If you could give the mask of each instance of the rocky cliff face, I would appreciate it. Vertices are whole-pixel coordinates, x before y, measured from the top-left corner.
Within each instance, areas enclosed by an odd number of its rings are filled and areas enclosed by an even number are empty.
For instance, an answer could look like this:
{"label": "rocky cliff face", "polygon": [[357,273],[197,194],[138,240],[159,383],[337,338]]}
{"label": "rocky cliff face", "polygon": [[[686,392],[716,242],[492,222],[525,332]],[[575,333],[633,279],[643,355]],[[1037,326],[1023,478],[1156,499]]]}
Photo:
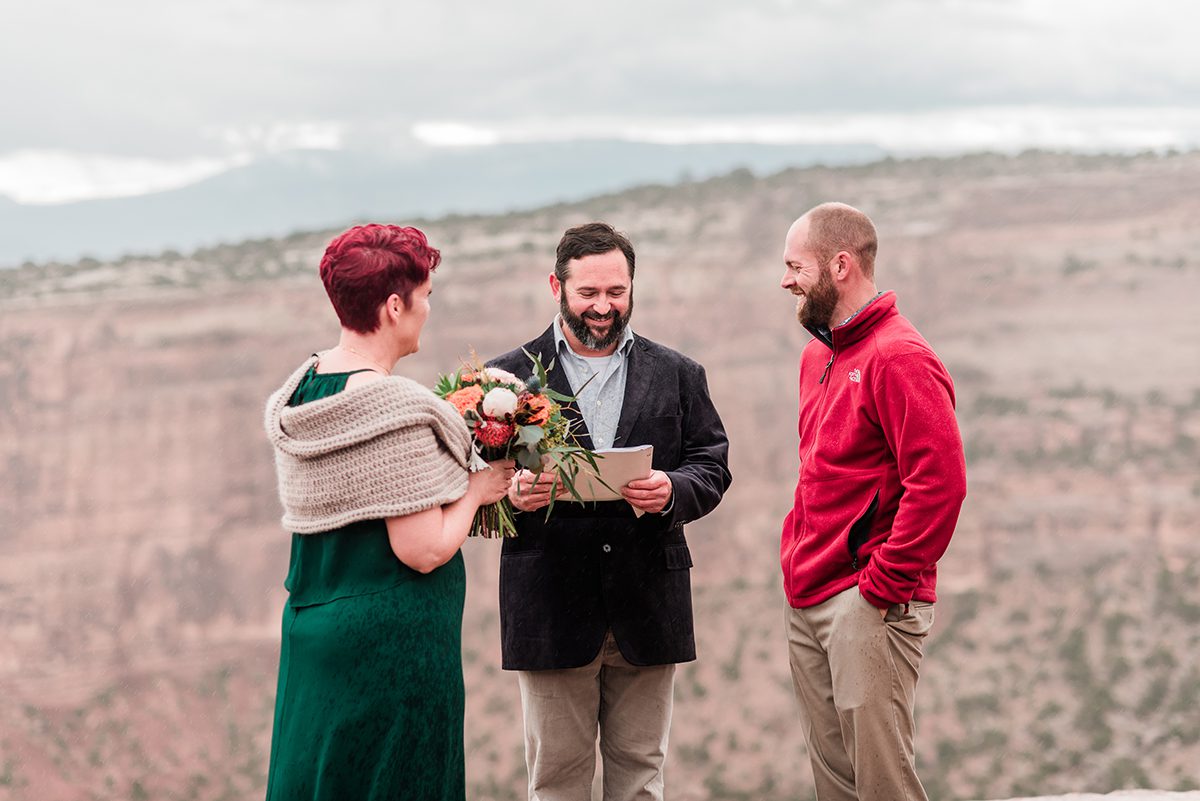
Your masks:
{"label": "rocky cliff face", "polygon": [[[758,180],[743,172],[705,183],[646,189],[505,217],[444,219],[422,224],[444,256],[422,349],[398,370],[427,384],[473,349],[488,357],[542,331],[555,309],[546,281],[557,237],[568,225],[600,217],[629,232],[638,248],[635,329],[703,361],[733,444],[734,488],[716,514],[691,526],[700,661],[680,668],[668,780],[673,799],[793,798],[808,793],[809,776],[790,697],[777,562],[778,528],[796,480],[795,362],[805,339],[778,284],[783,234],[793,217],[822,199],[843,199],[872,213],[882,234],[877,274],[956,376],[971,491],[954,543],[942,566],[941,599],[919,694],[919,748],[931,796],[944,799],[1145,786],[1191,790],[1200,741],[1194,710],[1200,694],[1200,550],[1195,540],[1200,502],[1200,323],[1192,308],[1200,287],[1200,155],[1126,159],[1027,155],[791,171]],[[265,396],[309,353],[335,343],[337,328],[314,271],[330,231],[173,256],[0,271],[0,695],[0,799],[259,798],[267,753],[287,549],[260,419]],[[498,670],[495,542],[469,541],[464,655],[468,692],[468,778],[473,799],[522,797],[524,776],[516,680]]]}

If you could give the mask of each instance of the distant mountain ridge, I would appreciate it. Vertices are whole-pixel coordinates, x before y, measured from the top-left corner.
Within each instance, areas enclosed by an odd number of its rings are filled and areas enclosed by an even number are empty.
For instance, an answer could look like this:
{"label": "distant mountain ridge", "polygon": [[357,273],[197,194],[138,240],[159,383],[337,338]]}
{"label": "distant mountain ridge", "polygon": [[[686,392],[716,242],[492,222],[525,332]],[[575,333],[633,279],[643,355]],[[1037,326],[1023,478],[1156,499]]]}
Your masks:
{"label": "distant mountain ridge", "polygon": [[0,268],[27,261],[74,260],[85,256],[106,259],[132,253],[151,253],[287,235],[295,231],[335,227],[369,218],[433,217],[450,213],[496,213],[580,199],[641,184],[674,183],[683,178],[703,179],[744,167],[762,174],[793,166],[864,163],[887,155],[873,145],[818,146],[722,144],[663,145],[620,141],[599,140],[457,148],[424,148],[404,156],[321,150],[292,151],[268,157],[182,188],[147,195],[52,205],[22,205],[0,195]]}

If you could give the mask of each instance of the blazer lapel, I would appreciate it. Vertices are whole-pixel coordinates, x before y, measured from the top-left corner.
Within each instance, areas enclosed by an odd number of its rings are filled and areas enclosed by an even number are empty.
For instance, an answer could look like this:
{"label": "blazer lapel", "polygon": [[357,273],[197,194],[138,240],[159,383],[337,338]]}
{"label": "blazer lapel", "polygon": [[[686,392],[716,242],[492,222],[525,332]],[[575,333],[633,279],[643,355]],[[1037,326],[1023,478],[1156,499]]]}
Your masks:
{"label": "blazer lapel", "polygon": [[[549,368],[554,361],[553,369],[548,370],[548,387],[564,396],[573,397],[575,393],[567,378],[565,370],[559,362],[552,326],[542,336],[525,346],[531,353],[539,354],[543,365]],[[562,415],[571,422],[571,431],[580,446],[590,450],[594,447],[589,431],[580,412],[574,403],[562,403]]]}
{"label": "blazer lapel", "polygon": [[630,435],[650,392],[653,381],[656,358],[645,348],[643,341],[635,335],[634,343],[629,352],[624,399],[614,441],[614,447],[622,447]]}

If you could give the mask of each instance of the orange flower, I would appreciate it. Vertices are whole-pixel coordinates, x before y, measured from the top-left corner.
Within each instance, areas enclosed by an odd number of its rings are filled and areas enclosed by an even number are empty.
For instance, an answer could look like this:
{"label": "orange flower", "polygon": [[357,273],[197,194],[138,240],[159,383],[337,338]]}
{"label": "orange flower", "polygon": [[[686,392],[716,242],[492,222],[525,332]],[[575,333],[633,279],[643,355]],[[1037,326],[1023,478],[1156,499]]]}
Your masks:
{"label": "orange flower", "polygon": [[544,395],[540,394],[529,394],[523,399],[529,415],[529,424],[536,425],[542,425],[548,421],[552,412],[553,404],[551,400]]}
{"label": "orange flower", "polygon": [[446,400],[456,407],[459,413],[463,415],[466,411],[476,409],[478,404],[482,399],[484,394],[481,387],[477,385],[472,385],[460,389],[447,396]]}

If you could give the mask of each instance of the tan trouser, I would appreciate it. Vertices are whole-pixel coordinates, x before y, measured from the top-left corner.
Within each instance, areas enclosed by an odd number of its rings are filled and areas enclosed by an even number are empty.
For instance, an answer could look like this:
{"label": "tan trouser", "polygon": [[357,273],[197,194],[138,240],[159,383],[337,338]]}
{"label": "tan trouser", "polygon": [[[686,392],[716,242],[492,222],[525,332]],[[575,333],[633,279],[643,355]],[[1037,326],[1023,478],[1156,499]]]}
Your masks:
{"label": "tan trouser", "polygon": [[623,659],[610,631],[596,659],[582,668],[518,672],[524,718],[530,801],[591,801],[598,727],[603,766],[603,801],[663,800],[663,773],[672,708],[674,665],[635,667]]}
{"label": "tan trouser", "polygon": [[892,606],[884,619],[854,586],[814,607],[787,610],[786,620],[792,677],[812,766],[818,801],[926,801],[927,797],[915,771],[913,707],[923,642],[933,623],[933,606],[924,602]]}

